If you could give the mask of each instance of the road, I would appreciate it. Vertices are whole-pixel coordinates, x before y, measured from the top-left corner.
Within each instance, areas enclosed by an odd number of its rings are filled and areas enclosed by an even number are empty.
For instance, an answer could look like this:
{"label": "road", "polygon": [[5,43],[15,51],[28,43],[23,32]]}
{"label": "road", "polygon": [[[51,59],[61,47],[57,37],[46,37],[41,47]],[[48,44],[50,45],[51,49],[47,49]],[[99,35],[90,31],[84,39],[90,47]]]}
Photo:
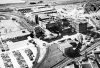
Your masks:
{"label": "road", "polygon": [[[78,57],[74,59],[70,58],[68,58],[68,57],[63,60],[60,62],[49,68],[62,68],[68,64],[74,61],[76,61],[80,60],[81,57],[84,57],[82,56],[80,57]],[[98,40],[94,43],[91,45],[92,46],[88,48],[80,53],[82,55],[84,55],[87,50],[88,54],[90,52],[97,47],[100,46],[100,39]]]}
{"label": "road", "polygon": [[57,45],[53,45],[50,47],[48,52],[47,53],[46,57],[43,57],[46,59],[42,59],[44,60],[36,66],[39,68],[62,68],[68,64],[74,61],[76,61],[80,60],[80,58],[84,57],[84,55],[86,51],[89,52],[90,52],[95,48],[100,45],[100,39],[96,40],[93,44],[90,45],[92,46],[86,49],[79,54],[83,55],[81,57],[73,58],[66,57],[62,56],[62,52],[61,54],[60,52],[57,48]]}
{"label": "road", "polygon": [[54,65],[60,61],[64,59],[62,58],[66,58],[62,55],[62,53],[57,47],[59,46],[56,44],[52,44],[52,45],[48,47],[48,51],[46,56],[44,58],[43,62],[39,63],[37,67],[38,68],[48,68]]}
{"label": "road", "polygon": [[46,53],[44,57],[41,61],[42,62],[40,62],[35,66],[32,67],[34,68],[42,68],[42,66],[47,58],[48,58],[49,52],[49,48],[47,48]]}
{"label": "road", "polygon": [[29,31],[34,31],[34,27],[29,24],[25,19],[26,18],[21,15],[17,13],[5,13],[2,15],[9,16],[13,15],[17,17],[18,17],[18,18],[17,22],[23,27],[27,29]]}
{"label": "road", "polygon": [[[60,68],[58,67],[62,68],[68,64],[74,61],[77,61],[81,58],[79,57],[73,59],[66,57],[68,58],[65,58],[59,62],[49,68]],[[21,16],[17,14],[18,15],[15,14],[11,14],[16,16],[22,19],[20,20],[23,21],[18,23],[22,25],[20,26],[22,26],[29,30],[29,31],[33,31],[34,29],[34,27],[33,27],[29,24],[27,22],[24,18],[24,17]],[[91,47],[90,47],[85,50],[81,52],[81,55],[84,55],[86,51],[89,52],[93,50],[95,48],[100,45],[100,38],[99,40],[92,44]],[[42,64],[38,65],[42,67]],[[8,15],[9,15],[9,14],[8,13]],[[43,62],[44,62],[44,61],[43,60]]]}

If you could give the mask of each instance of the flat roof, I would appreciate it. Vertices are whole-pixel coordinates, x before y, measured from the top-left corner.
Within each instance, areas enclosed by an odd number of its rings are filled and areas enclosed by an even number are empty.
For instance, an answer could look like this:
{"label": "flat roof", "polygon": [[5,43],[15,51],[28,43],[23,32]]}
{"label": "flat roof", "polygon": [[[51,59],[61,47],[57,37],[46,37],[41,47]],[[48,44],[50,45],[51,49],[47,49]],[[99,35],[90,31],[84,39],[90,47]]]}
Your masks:
{"label": "flat roof", "polygon": [[17,37],[21,36],[19,37],[24,36],[30,34],[30,32],[29,32],[25,29],[23,30],[21,30],[8,33],[7,34],[2,36],[3,41],[4,40],[9,38],[13,38]]}

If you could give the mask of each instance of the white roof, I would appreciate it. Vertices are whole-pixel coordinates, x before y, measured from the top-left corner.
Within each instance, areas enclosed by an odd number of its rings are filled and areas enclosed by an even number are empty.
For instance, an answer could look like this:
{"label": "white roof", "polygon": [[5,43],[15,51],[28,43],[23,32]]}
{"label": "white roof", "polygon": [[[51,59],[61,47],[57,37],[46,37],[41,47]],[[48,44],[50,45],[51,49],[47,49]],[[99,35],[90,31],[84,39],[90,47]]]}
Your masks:
{"label": "white roof", "polygon": [[0,4],[4,4],[11,3],[24,3],[26,1],[18,0],[0,0]]}
{"label": "white roof", "polygon": [[[13,38],[21,36],[24,36],[30,34],[30,31],[29,33],[26,29],[24,30],[16,31],[8,33],[7,34],[2,36],[3,41],[4,39]],[[25,33],[22,32],[25,31]]]}
{"label": "white roof", "polygon": [[75,68],[73,63],[72,65],[71,63],[71,65],[64,67],[67,68]]}

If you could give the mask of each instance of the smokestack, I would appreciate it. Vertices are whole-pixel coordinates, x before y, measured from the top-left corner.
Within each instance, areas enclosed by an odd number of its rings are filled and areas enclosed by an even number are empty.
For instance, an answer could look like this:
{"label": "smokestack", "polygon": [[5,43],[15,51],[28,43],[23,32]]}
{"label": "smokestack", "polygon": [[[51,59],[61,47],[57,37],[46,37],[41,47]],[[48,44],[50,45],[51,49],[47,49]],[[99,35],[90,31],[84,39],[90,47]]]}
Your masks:
{"label": "smokestack", "polygon": [[35,16],[35,23],[38,24],[39,24],[39,20],[38,15],[37,13]]}

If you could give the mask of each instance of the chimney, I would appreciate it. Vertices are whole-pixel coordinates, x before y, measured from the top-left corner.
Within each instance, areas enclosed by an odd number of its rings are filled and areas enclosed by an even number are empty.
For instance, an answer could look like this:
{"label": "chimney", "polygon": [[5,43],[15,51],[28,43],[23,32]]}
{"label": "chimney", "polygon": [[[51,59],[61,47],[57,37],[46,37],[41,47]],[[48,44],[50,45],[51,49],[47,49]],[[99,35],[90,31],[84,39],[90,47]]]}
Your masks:
{"label": "chimney", "polygon": [[38,15],[37,13],[35,16],[35,23],[38,24],[39,24],[39,20]]}

